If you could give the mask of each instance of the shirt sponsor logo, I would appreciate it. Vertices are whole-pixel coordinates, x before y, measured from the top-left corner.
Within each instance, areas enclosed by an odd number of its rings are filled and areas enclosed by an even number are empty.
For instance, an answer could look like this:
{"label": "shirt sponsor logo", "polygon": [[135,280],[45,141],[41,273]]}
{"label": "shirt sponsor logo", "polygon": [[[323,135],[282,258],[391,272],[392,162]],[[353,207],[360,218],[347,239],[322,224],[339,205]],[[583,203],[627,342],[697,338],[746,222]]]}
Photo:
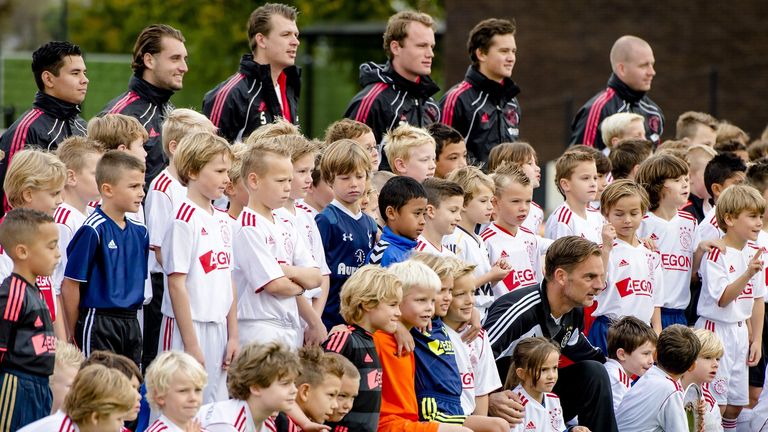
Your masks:
{"label": "shirt sponsor logo", "polygon": [[376,370],[372,370],[367,374],[366,379],[368,385],[368,389],[373,389],[380,388],[382,380],[382,375],[381,371]]}
{"label": "shirt sponsor logo", "polygon": [[519,287],[523,287],[535,284],[537,282],[534,271],[531,269],[526,269],[522,270],[514,270],[508,274],[506,278],[503,281],[504,283],[510,291],[515,289]]}
{"label": "shirt sponsor logo", "polygon": [[672,254],[667,254],[661,253],[661,259],[664,269],[671,270],[686,271],[691,268],[691,256]]}
{"label": "shirt sponsor logo", "polygon": [[461,374],[461,378],[463,387],[465,389],[471,389],[475,387],[474,385],[475,381],[474,373],[472,372],[467,372],[469,373],[465,373]]}
{"label": "shirt sponsor logo", "polygon": [[632,295],[641,296],[647,296],[649,297],[653,295],[653,286],[651,282],[647,280],[638,280],[630,278],[626,278],[615,283],[615,285],[619,294],[622,298]]}
{"label": "shirt sponsor logo", "polygon": [[31,338],[32,345],[34,349],[36,355],[40,355],[50,353],[55,353],[56,341],[56,337],[52,335],[38,334]]}
{"label": "shirt sponsor logo", "polygon": [[223,251],[217,252],[209,251],[198,258],[201,264],[205,273],[207,274],[215,270],[221,270],[230,268],[231,258],[230,253]]}

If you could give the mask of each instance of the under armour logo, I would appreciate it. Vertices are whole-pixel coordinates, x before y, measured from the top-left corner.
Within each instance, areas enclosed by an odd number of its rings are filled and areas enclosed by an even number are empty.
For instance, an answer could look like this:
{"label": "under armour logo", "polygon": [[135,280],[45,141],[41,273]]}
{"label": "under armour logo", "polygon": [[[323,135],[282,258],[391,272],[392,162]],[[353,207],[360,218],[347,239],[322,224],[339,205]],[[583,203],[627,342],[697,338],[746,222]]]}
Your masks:
{"label": "under armour logo", "polygon": [[343,233],[342,238],[343,236],[343,241],[353,241],[353,233]]}

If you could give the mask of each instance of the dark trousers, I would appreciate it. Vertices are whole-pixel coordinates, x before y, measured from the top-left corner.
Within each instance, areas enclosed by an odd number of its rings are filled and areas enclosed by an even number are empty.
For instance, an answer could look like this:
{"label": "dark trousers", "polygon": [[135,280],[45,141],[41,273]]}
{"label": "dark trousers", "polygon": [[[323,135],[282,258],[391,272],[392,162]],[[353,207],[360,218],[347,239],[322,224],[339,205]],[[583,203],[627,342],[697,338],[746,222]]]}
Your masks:
{"label": "dark trousers", "polygon": [[146,369],[158,354],[159,336],[162,319],[161,306],[164,293],[164,278],[162,273],[151,273],[151,281],[153,297],[150,303],[144,306],[143,311],[144,322],[143,333],[143,344],[142,365],[145,373]]}
{"label": "dark trousers", "polygon": [[132,310],[107,309],[82,309],[76,327],[75,339],[78,346],[86,357],[90,356],[93,351],[104,350],[125,356],[135,362],[137,366],[141,367],[142,345],[142,335],[136,312]]}
{"label": "dark trousers", "polygon": [[52,395],[49,385],[48,378],[16,371],[4,370],[0,372],[0,413],[0,432],[12,432],[49,415],[52,404]]}
{"label": "dark trousers", "polygon": [[611,387],[608,375],[603,365],[595,361],[582,361],[559,369],[559,377],[553,391],[560,398],[565,421],[578,416],[579,424],[588,427],[591,431],[610,432],[618,432],[613,407]]}

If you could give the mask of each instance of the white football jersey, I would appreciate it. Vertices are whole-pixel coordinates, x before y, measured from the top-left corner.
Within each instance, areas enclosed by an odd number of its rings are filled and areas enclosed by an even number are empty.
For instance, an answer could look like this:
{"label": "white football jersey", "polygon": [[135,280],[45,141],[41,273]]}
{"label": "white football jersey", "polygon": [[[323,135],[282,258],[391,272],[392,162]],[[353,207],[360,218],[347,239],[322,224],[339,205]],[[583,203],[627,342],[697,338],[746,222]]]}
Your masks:
{"label": "white football jersey", "polygon": [[59,409],[57,412],[34,422],[18,430],[18,432],[49,432],[53,431],[64,432],[79,432],[78,426],[71,420],[69,416]]}
{"label": "white football jersey", "polygon": [[687,418],[683,403],[683,390],[679,381],[672,378],[657,366],[653,366],[632,386],[623,399],[616,413],[616,418],[619,430],[625,432],[688,431]]}
{"label": "white football jersey", "polygon": [[608,374],[610,380],[613,399],[613,403],[614,411],[617,411],[620,405],[622,400],[627,392],[631,387],[631,378],[618,361],[610,358],[607,358],[604,366]]}
{"label": "white football jersey", "polygon": [[528,432],[532,431],[543,432],[563,432],[566,428],[563,417],[563,413],[559,398],[558,396],[552,393],[543,393],[543,403],[540,403],[532,398],[521,385],[519,385],[512,391],[518,395],[524,408],[525,414],[523,422],[511,428],[510,432]]}
{"label": "white football jersey", "polygon": [[700,271],[702,279],[702,286],[701,293],[697,307],[697,312],[700,317],[715,321],[727,323],[737,323],[751,317],[754,299],[765,297],[765,283],[762,272],[758,272],[748,283],[736,299],[724,307],[719,306],[719,301],[727,286],[743,275],[747,268],[749,261],[759,249],[756,244],[749,241],[743,250],[728,247],[724,254],[717,249],[710,251],[702,261]]}
{"label": "white football jersey", "polygon": [[541,228],[544,218],[544,213],[542,208],[536,203],[532,201],[530,207],[528,215],[524,221],[521,226],[526,228],[530,231],[537,235],[541,234]]}
{"label": "white football jersey", "polygon": [[[204,210],[190,200],[185,198],[174,210],[175,217],[163,238],[161,249],[165,273],[170,276],[174,273],[186,273],[186,284],[193,321],[224,323],[233,301],[231,271],[233,262],[232,245],[232,235],[228,215],[212,206]],[[161,309],[164,316],[174,317],[169,290],[165,290]]]}
{"label": "white football jersey", "polygon": [[490,262],[496,262],[503,257],[512,269],[508,276],[494,286],[493,291],[497,298],[512,290],[538,284],[542,279],[540,257],[537,237],[525,227],[519,227],[515,235],[493,222],[481,233],[481,237],[485,243],[490,257]]}
{"label": "white football jersey", "polygon": [[417,244],[413,251],[426,253],[436,255],[443,257],[458,257],[455,253],[451,251],[448,245],[443,244],[437,245],[433,244],[422,235],[419,235],[417,239]]}
{"label": "white football jersey", "polygon": [[698,248],[698,244],[702,241],[707,240],[715,240],[723,237],[724,233],[719,227],[716,216],[716,206],[713,206],[698,225],[695,231],[693,246],[694,251]]}
{"label": "white football jersey", "polygon": [[603,217],[599,211],[588,207],[586,210],[586,219],[574,213],[565,201],[550,215],[546,223],[545,230],[545,237],[554,240],[562,237],[574,235],[583,237],[602,246],[602,229],[605,222]]}
{"label": "white football jersey", "polygon": [[[766,294],[768,294],[768,256],[764,251],[768,251],[768,232],[761,230],[758,236],[757,243],[758,247],[762,248],[764,252],[763,260],[763,270],[760,277],[766,286]],[[768,302],[768,295],[763,298],[765,302]]]}
{"label": "white football jersey", "polygon": [[276,320],[286,327],[299,328],[300,323],[297,305],[295,296],[276,296],[264,291],[263,287],[271,281],[284,276],[280,264],[295,266],[319,268],[305,244],[299,237],[298,233],[291,221],[281,216],[276,212],[272,212],[273,222],[267,219],[246,206],[240,215],[239,219],[241,226],[239,233],[235,237],[235,252],[240,258],[235,265],[234,278],[238,291],[238,319],[257,319]]}
{"label": "white football jersey", "polygon": [[592,313],[594,317],[605,316],[611,319],[618,319],[625,316],[631,315],[649,324],[655,308],[661,305],[661,300],[664,287],[664,281],[659,253],[649,251],[641,242],[638,246],[633,246],[619,239],[615,239],[609,256],[606,280],[606,289],[600,292],[596,298],[598,304],[597,309]]}
{"label": "white football jersey", "polygon": [[295,222],[300,236],[306,238],[308,244],[313,257],[318,264],[322,275],[330,275],[330,270],[327,265],[322,239],[316,224],[313,213],[307,205],[296,202],[295,207],[296,217]]}
{"label": "white football jersey", "polygon": [[[722,419],[719,407],[715,398],[711,392],[709,383],[704,383],[701,387],[701,398],[700,400],[704,402],[704,407],[705,411],[702,419],[704,432],[723,432]],[[684,398],[684,404],[695,403],[700,402],[692,397],[697,393],[686,391]],[[750,431],[759,431],[759,428],[755,428]],[[755,414],[757,407],[751,411]],[[689,388],[694,385],[692,383]]]}
{"label": "white football jersey", "polygon": [[[486,274],[491,270],[492,264],[485,244],[479,237],[459,226],[457,226],[453,234],[444,237],[443,242],[445,246],[451,250],[461,259],[466,263],[475,264],[474,276],[478,278]],[[491,283],[487,283],[482,286],[477,287],[475,294],[475,304],[479,311],[483,317],[486,310],[494,300]]]}
{"label": "white football jersey", "polygon": [[[150,248],[160,247],[166,231],[174,219],[175,214],[173,212],[174,208],[186,199],[187,189],[176,179],[172,177],[166,168],[151,182],[145,200],[145,208],[146,224],[149,234]],[[161,272],[162,269],[152,253],[150,253],[150,272]]]}
{"label": "white football jersey", "polygon": [[[156,420],[145,429],[145,432],[185,432],[185,430],[176,425],[176,424],[165,416],[161,415]],[[205,427],[201,427],[200,432],[206,432]]]}
{"label": "white football jersey", "polygon": [[58,245],[60,250],[61,256],[60,260],[51,277],[54,291],[59,296],[61,292],[61,287],[64,277],[64,272],[67,262],[67,253],[66,249],[77,231],[83,224],[88,216],[66,203],[62,202],[55,211],[54,217],[59,233],[59,238]]}
{"label": "white football jersey", "polygon": [[660,255],[662,267],[664,271],[664,289],[662,293],[661,307],[673,309],[685,310],[690,302],[690,285],[693,255],[693,237],[698,225],[694,216],[684,211],[678,211],[676,215],[669,221],[663,219],[650,212],[645,215],[638,233],[640,238],[649,238],[654,241]]}
{"label": "white football jersey", "polygon": [[462,337],[466,330],[459,333],[446,325],[445,328],[455,349],[455,356],[462,384],[461,404],[465,415],[471,415],[476,408],[475,397],[487,395],[500,388],[502,384],[495,363],[492,350],[485,331],[481,330],[479,335],[472,341],[468,343],[462,341]]}
{"label": "white football jersey", "polygon": [[310,213],[313,219],[319,214],[319,211],[312,206],[307,203],[302,199],[301,199],[294,201],[296,202],[296,206],[305,210]]}
{"label": "white football jersey", "polygon": [[[275,432],[276,429],[273,416],[264,421],[259,429],[256,429],[249,407],[246,401],[234,399],[224,401],[216,402],[202,406],[198,412],[197,417],[202,427],[217,431],[246,432]],[[226,428],[231,425],[231,429]]]}

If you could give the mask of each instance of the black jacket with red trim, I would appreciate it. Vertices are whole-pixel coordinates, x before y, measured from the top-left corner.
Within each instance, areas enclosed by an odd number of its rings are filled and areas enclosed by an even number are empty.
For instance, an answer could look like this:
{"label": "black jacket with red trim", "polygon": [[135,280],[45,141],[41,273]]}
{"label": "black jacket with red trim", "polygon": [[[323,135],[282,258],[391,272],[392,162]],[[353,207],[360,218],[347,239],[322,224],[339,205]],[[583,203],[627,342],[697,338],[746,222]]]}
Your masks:
{"label": "black jacket with red trim", "polygon": [[[56,149],[61,141],[73,135],[82,136],[86,134],[87,125],[85,121],[80,115],[80,106],[69,103],[42,92],[37,92],[31,109],[23,113],[5,132],[0,139],[0,185],[3,184],[8,167],[14,155],[19,151],[24,149],[27,145],[31,145],[52,151]],[[0,190],[4,205],[0,209],[1,216],[7,208],[4,192]]]}
{"label": "black jacket with red trim", "polygon": [[464,80],[452,87],[440,100],[441,122],[456,129],[464,136],[469,157],[481,162],[487,161],[491,149],[497,144],[516,141],[519,136],[519,125],[521,117],[521,109],[517,99],[520,89],[511,79],[506,78],[500,83],[489,79],[473,66],[470,66],[466,72]]}
{"label": "black jacket with red trim", "polygon": [[600,127],[602,120],[615,113],[626,112],[638,114],[645,118],[646,138],[658,146],[663,131],[665,119],[661,108],[647,96],[646,92],[639,92],[631,89],[614,74],[610,75],[606,89],[598,93],[579,109],[573,121],[571,128],[572,134],[570,144],[584,144],[601,150],[605,148],[605,144],[602,139]]}
{"label": "black jacket with red trim", "polygon": [[300,91],[300,69],[295,66],[286,67],[278,78],[282,102],[278,97],[272,78],[270,64],[263,65],[255,62],[251,54],[242,55],[238,72],[205,94],[203,102],[203,112],[219,129],[219,134],[231,142],[243,140],[259,127],[273,122],[279,117],[287,119],[295,125],[299,122],[298,112]]}
{"label": "black jacket with red trim", "polygon": [[[437,84],[428,76],[421,76],[418,82],[408,80],[397,73],[389,62],[383,65],[372,62],[368,62],[361,65],[359,82],[363,89],[352,100],[343,116],[366,124],[372,129],[377,142],[381,143],[385,133],[403,123],[410,124],[419,127],[424,127],[438,121],[440,117],[440,108],[432,96],[440,90]],[[382,153],[380,169],[389,169],[386,155]]]}
{"label": "black jacket with red trim", "polygon": [[162,125],[167,115],[175,108],[170,101],[173,91],[159,88],[149,83],[137,75],[133,75],[129,82],[128,91],[115,98],[108,103],[99,115],[119,113],[136,118],[148,132],[148,139],[144,146],[147,153],[145,180],[147,185],[167,166],[169,161],[163,150],[161,137]]}

